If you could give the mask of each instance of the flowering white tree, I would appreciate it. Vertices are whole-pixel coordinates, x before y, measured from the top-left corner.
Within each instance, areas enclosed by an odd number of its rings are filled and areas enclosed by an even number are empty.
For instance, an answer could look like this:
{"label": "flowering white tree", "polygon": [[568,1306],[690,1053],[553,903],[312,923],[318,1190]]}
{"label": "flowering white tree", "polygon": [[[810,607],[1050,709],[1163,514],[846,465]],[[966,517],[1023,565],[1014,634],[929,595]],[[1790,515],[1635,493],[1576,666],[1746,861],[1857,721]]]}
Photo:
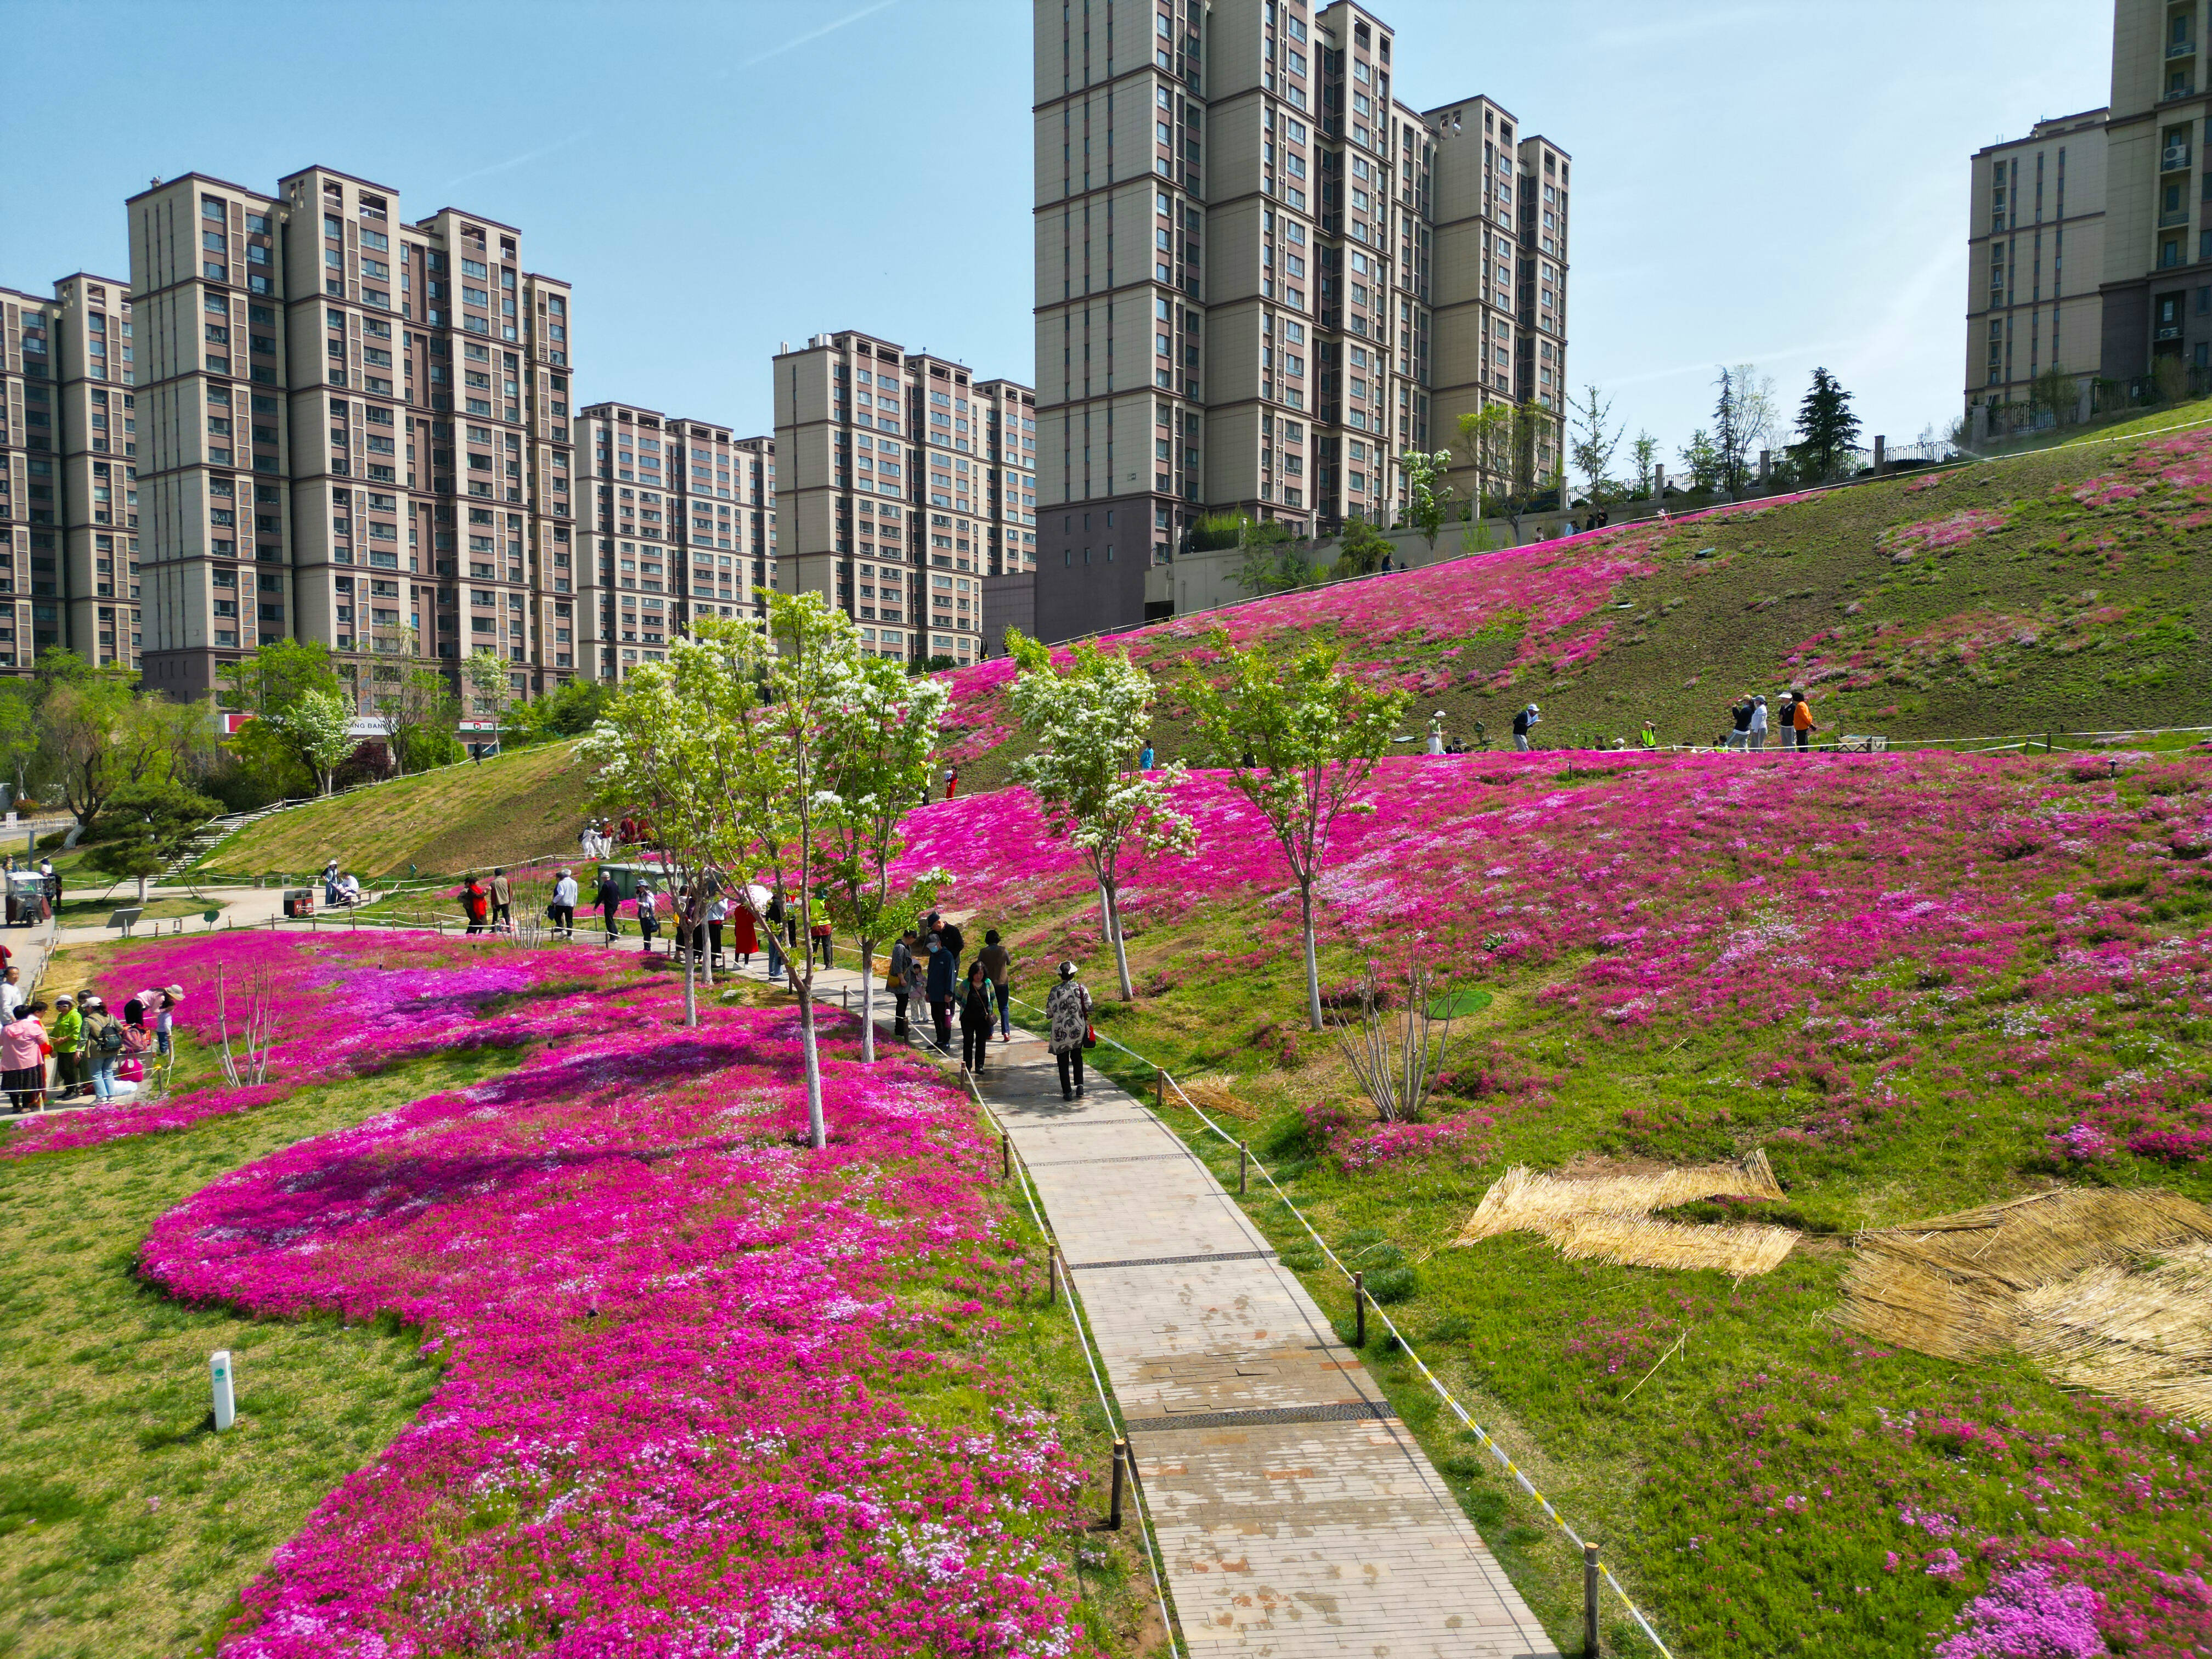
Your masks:
{"label": "flowering white tree", "polygon": [[1342,672],[1340,650],[1319,642],[1285,661],[1271,655],[1263,646],[1240,651],[1218,628],[1210,641],[1222,659],[1218,681],[1193,674],[1186,690],[1209,762],[1229,770],[1234,786],[1267,820],[1299,890],[1310,1029],[1323,1030],[1312,894],[1335,823],[1343,812],[1365,809],[1358,797],[1407,705],[1407,692],[1372,690]]}
{"label": "flowering white tree", "polygon": [[1179,763],[1143,772],[1138,763],[1150,729],[1155,688],[1152,678],[1121,655],[1085,641],[1073,646],[1066,669],[1055,669],[1048,647],[1010,629],[1006,642],[1021,671],[1010,691],[1013,708],[1037,749],[1013,768],[1013,776],[1035,793],[1053,834],[1079,848],[1087,858],[1100,890],[1103,923],[1114,950],[1121,1000],[1133,1000],[1119,900],[1121,863],[1126,853],[1193,850],[1193,823],[1170,805],[1170,791],[1185,775]]}
{"label": "flowering white tree", "polygon": [[332,793],[334,773],[356,746],[350,728],[355,716],[352,705],[336,690],[310,689],[291,708],[267,717],[271,724],[284,731],[314,769],[325,797]]}
{"label": "flowering white tree", "polygon": [[1404,520],[1422,532],[1432,552],[1437,538],[1449,514],[1449,504],[1455,491],[1446,477],[1452,459],[1449,450],[1440,450],[1432,453],[1412,450],[1400,455],[1397,464],[1405,475],[1408,491]]}
{"label": "flowering white tree", "polygon": [[818,792],[823,894],[835,923],[856,939],[860,958],[862,1058],[874,1060],[872,952],[877,941],[896,938],[928,908],[943,877],[933,872],[901,890],[893,888],[890,872],[904,843],[899,827],[907,810],[929,793],[939,724],[951,695],[941,681],[908,674],[901,665],[854,649],[829,667],[824,699],[822,787]]}
{"label": "flowering white tree", "polygon": [[[624,684],[578,750],[596,774],[594,803],[623,813],[641,811],[653,823],[665,872],[695,896],[720,877],[720,856],[726,837],[723,807],[702,787],[708,761],[722,736],[727,712],[717,699],[696,695],[702,675],[711,680],[719,665],[709,652],[701,662],[702,647],[679,640],[667,664],[646,664]],[[697,951],[685,951],[685,1025],[697,1026]]]}

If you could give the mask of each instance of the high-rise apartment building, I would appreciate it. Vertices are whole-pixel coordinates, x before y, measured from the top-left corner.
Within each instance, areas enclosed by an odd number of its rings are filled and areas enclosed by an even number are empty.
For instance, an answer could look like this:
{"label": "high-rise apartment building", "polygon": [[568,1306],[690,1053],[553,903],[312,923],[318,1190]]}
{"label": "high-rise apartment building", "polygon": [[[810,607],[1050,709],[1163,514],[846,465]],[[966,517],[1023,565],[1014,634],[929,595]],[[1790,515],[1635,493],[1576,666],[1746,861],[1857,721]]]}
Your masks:
{"label": "high-rise apartment building", "polygon": [[856,619],[863,641],[883,657],[972,662],[988,653],[983,601],[986,578],[1019,575],[1036,569],[1035,392],[1006,380],[975,380],[963,365],[855,331],[821,335],[774,358],[777,516],[783,538],[777,583],[785,591],[820,592]]}
{"label": "high-rise apartment building", "polygon": [[[2212,76],[2205,64],[2209,29],[2203,0],[2116,0],[2109,108],[2104,127],[2100,374],[2108,380],[2137,384],[2154,375],[2163,359],[2182,370],[2212,370]],[[2093,265],[2069,283],[2098,276]]]}
{"label": "high-rise apartment building", "polygon": [[2026,138],[1987,146],[1972,157],[1970,204],[1966,393],[1969,417],[1983,431],[2010,423],[2031,407],[2031,386],[2054,368],[2067,372],[2076,388],[2097,374],[2103,349],[2106,109],[2038,122]]}
{"label": "high-rise apartment building", "polygon": [[585,407],[575,426],[578,450],[591,470],[590,500],[583,509],[585,545],[576,636],[582,669],[610,682],[625,678],[642,663],[664,659],[667,641],[696,615],[758,617],[765,613],[757,591],[774,586],[775,562],[775,446],[765,437],[732,439],[729,428],[617,402]]}
{"label": "high-rise apartment building", "polygon": [[[1350,515],[1389,523],[1404,502],[1399,454],[1457,446],[1456,416],[1503,398],[1535,413],[1528,463],[1542,476],[1557,466],[1565,381],[1568,155],[1480,97],[1419,112],[1394,94],[1397,39],[1380,17],[1346,0],[1314,9],[1298,0],[1039,0],[1035,9],[1036,313],[1040,420],[1037,629],[1048,639],[1128,623],[1170,607],[1147,595],[1196,517],[1224,510],[1280,520],[1299,534],[1331,529]],[[1462,489],[1476,481],[1460,454]]]}
{"label": "high-rise apartment building", "polygon": [[217,686],[222,666],[264,642],[288,637],[327,644],[362,708],[416,657],[453,672],[474,655],[496,658],[512,696],[546,691],[580,672],[574,638],[579,568],[569,399],[568,285],[524,268],[517,229],[451,207],[408,222],[392,188],[317,167],[285,177],[270,194],[196,173],[157,185],[128,202],[137,336],[145,682],[181,697]]}
{"label": "high-rise apartment building", "polygon": [[140,621],[132,307],[127,284],[80,272],[58,282],[52,299],[0,289],[0,672],[29,671],[43,651],[67,647],[90,662],[137,668],[139,660]]}

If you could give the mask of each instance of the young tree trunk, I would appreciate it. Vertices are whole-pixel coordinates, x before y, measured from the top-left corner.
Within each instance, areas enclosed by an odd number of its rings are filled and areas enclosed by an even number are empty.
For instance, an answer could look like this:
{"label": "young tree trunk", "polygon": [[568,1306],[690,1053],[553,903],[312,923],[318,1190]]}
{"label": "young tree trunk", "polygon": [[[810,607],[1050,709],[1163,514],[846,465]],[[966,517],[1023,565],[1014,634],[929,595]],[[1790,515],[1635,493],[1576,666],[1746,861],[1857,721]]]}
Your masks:
{"label": "young tree trunk", "polygon": [[1117,885],[1110,874],[1101,872],[1100,882],[1103,915],[1113,947],[1121,1000],[1126,1002],[1133,1000],[1133,989],[1129,971],[1118,905]]}
{"label": "young tree trunk", "polygon": [[1323,1019],[1318,978],[1316,940],[1314,924],[1311,886],[1310,881],[1301,884],[1302,924],[1310,1030],[1318,1033],[1323,1030]]}
{"label": "young tree trunk", "polygon": [[876,1060],[875,1038],[872,1020],[872,941],[864,937],[858,940],[860,956],[861,988],[860,1024],[861,1028],[861,1057],[864,1063],[872,1063]]}
{"label": "young tree trunk", "polygon": [[146,901],[148,877],[143,874],[137,878],[137,902],[143,907]]}
{"label": "young tree trunk", "polygon": [[685,958],[684,995],[684,1024],[686,1028],[696,1028],[698,1024],[698,1008],[695,978],[698,953],[696,948],[686,951]]}
{"label": "young tree trunk", "polygon": [[826,1146],[826,1123],[824,1116],[822,1081],[810,975],[797,986],[799,1000],[810,1147],[819,1151]]}

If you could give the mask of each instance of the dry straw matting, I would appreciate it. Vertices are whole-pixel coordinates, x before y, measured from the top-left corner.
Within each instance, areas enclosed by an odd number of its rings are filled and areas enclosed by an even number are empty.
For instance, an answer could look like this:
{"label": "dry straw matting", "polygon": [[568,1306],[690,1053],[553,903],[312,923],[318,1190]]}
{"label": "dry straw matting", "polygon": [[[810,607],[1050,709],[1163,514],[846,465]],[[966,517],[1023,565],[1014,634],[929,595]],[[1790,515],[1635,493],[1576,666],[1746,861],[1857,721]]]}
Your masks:
{"label": "dry straw matting", "polygon": [[1844,1322],[1881,1340],[1946,1358],[1972,1359],[2014,1347],[2070,1385],[2129,1397],[2198,1421],[2212,1419],[2212,1210],[2168,1191],[2060,1190],[1860,1237],[1860,1250],[1845,1280]]}
{"label": "dry straw matting", "polygon": [[1798,1236],[1792,1230],[1757,1224],[1700,1225],[1656,1219],[1651,1212],[1720,1195],[1778,1200],[1784,1195],[1763,1152],[1736,1163],[1686,1167],[1642,1174],[1578,1177],[1541,1174],[1515,1165],[1491,1187],[1455,1243],[1463,1246],[1503,1233],[1526,1230],[1541,1234],[1570,1259],[1601,1259],[1626,1265],[1680,1269],[1714,1268],[1741,1278],[1769,1273],[1788,1255]]}

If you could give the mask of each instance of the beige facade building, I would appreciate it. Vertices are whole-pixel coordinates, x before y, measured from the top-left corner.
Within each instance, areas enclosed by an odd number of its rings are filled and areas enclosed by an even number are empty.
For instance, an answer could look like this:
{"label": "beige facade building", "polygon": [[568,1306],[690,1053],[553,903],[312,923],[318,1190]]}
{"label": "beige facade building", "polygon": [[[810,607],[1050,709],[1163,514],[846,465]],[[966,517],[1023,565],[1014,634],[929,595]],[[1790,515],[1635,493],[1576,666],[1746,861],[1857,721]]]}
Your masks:
{"label": "beige facade building", "polygon": [[2105,125],[2101,374],[2106,379],[2139,387],[2165,358],[2190,371],[2212,370],[2212,157],[2206,143],[2212,88],[2206,64],[2208,27],[2205,7],[2196,0],[2115,0],[2110,106]]}
{"label": "beige facade building", "polygon": [[989,654],[984,625],[985,579],[1035,571],[1035,392],[1007,380],[976,381],[965,366],[854,330],[818,336],[774,358],[777,515],[785,543],[776,586],[787,592],[818,592],[854,617],[864,641],[880,656],[915,661],[939,656],[963,664]]}
{"label": "beige facade building", "polygon": [[0,289],[0,672],[31,671],[41,652],[66,647],[89,662],[135,668],[139,665],[140,623],[133,319],[129,287],[115,279],[78,273],[58,281],[51,299]]}
{"label": "beige facade building", "polygon": [[[222,666],[267,641],[288,637],[327,644],[364,712],[416,657],[459,673],[472,655],[497,659],[510,696],[544,693],[580,671],[575,637],[579,570],[569,382],[570,295],[566,283],[526,270],[516,228],[449,207],[410,222],[392,188],[317,167],[287,177],[269,194],[196,173],[156,185],[128,203],[138,346],[145,683],[183,697],[218,686]],[[477,696],[471,714],[488,714],[499,698]]]}
{"label": "beige facade building", "polygon": [[1457,446],[1456,416],[1500,398],[1551,412],[1535,452],[1543,472],[1557,462],[1565,377],[1568,156],[1485,99],[1418,112],[1394,94],[1398,43],[1389,24],[1349,0],[1311,9],[1301,0],[1040,0],[1035,9],[1036,306],[1040,461],[1036,627],[1048,639],[1121,625],[1175,609],[1171,561],[1192,521],[1207,512],[1241,511],[1312,533],[1353,515],[1389,523],[1404,505],[1401,453]]}
{"label": "beige facade building", "polygon": [[775,445],[768,437],[733,438],[728,428],[618,402],[584,408],[576,425],[577,450],[591,467],[590,500],[583,505],[585,545],[576,637],[581,670],[607,681],[623,679],[642,663],[663,660],[668,641],[696,616],[762,617],[761,590],[773,586],[775,576]]}
{"label": "beige facade building", "polygon": [[1970,426],[1978,434],[2009,428],[2032,418],[2030,388],[2038,377],[2057,367],[2070,375],[2079,397],[2100,372],[2102,338],[2106,110],[2100,109],[2039,122],[2025,138],[1986,147],[1972,160],[1966,394]]}

